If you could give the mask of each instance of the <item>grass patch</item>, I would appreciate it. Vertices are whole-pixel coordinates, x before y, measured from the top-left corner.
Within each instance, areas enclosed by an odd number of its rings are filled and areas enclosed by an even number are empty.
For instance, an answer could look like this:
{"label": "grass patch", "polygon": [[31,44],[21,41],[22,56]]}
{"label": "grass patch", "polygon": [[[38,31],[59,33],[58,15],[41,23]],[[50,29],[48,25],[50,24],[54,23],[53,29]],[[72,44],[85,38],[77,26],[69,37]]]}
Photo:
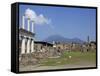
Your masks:
{"label": "grass patch", "polygon": [[41,61],[40,64],[44,66],[51,66],[62,65],[71,64],[75,64],[88,63],[95,63],[96,61],[96,53],[94,52],[83,52],[85,53],[79,52],[66,52],[66,51],[60,56],[62,57],[56,58],[48,58],[46,59]]}

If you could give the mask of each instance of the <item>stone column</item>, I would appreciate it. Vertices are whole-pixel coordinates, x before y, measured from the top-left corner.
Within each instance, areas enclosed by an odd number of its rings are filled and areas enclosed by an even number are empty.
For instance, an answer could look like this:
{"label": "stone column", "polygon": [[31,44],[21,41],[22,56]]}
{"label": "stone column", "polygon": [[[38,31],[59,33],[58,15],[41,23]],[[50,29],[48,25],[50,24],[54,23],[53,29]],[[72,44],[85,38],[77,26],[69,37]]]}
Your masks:
{"label": "stone column", "polygon": [[22,39],[21,48],[21,54],[25,54],[25,53],[26,44],[25,46],[26,38],[23,37]]}
{"label": "stone column", "polygon": [[22,28],[25,29],[25,16],[22,16]]}
{"label": "stone column", "polygon": [[30,18],[28,18],[27,30],[30,31]]}
{"label": "stone column", "polygon": [[31,53],[35,52],[34,47],[34,39],[32,39],[31,42]]}

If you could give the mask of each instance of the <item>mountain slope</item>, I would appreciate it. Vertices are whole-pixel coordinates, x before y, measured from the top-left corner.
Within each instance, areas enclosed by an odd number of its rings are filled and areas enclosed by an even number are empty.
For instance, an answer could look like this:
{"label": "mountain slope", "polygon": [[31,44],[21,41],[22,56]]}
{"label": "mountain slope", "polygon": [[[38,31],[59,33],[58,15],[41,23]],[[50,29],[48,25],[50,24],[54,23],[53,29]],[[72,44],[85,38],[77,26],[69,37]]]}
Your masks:
{"label": "mountain slope", "polygon": [[76,43],[84,43],[84,41],[82,41],[82,40],[78,38],[74,38],[72,39],[66,38],[60,35],[54,35],[50,36],[42,41],[52,42],[55,41],[55,42],[68,43],[73,43],[71,42]]}

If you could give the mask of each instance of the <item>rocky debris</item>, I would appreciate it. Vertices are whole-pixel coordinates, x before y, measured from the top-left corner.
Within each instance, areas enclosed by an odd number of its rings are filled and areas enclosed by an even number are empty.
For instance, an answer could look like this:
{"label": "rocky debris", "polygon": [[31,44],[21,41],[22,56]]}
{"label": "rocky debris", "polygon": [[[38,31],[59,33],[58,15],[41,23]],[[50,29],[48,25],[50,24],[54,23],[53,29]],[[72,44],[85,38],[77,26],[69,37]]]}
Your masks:
{"label": "rocky debris", "polygon": [[23,54],[21,57],[19,63],[20,61],[20,65],[24,66],[29,65],[36,65],[38,63],[38,59],[36,58],[35,57],[33,54]]}
{"label": "rocky debris", "polygon": [[40,62],[44,59],[51,57],[60,57],[61,55],[61,54],[58,50],[54,49],[49,50],[51,51],[40,52],[36,52],[28,54],[22,54],[19,58],[20,65],[24,66],[29,65],[35,65],[40,63],[38,62]]}

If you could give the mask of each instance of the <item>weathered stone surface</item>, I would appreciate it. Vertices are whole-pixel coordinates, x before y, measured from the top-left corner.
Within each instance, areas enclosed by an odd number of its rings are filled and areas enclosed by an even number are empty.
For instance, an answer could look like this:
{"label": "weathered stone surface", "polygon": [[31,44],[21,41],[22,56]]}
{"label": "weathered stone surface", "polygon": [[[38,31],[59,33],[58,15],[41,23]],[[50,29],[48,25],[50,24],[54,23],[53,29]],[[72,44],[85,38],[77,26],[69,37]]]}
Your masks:
{"label": "weathered stone surface", "polygon": [[35,58],[33,54],[23,54],[20,59],[20,65],[24,66],[29,65],[33,65],[38,64],[38,59]]}

